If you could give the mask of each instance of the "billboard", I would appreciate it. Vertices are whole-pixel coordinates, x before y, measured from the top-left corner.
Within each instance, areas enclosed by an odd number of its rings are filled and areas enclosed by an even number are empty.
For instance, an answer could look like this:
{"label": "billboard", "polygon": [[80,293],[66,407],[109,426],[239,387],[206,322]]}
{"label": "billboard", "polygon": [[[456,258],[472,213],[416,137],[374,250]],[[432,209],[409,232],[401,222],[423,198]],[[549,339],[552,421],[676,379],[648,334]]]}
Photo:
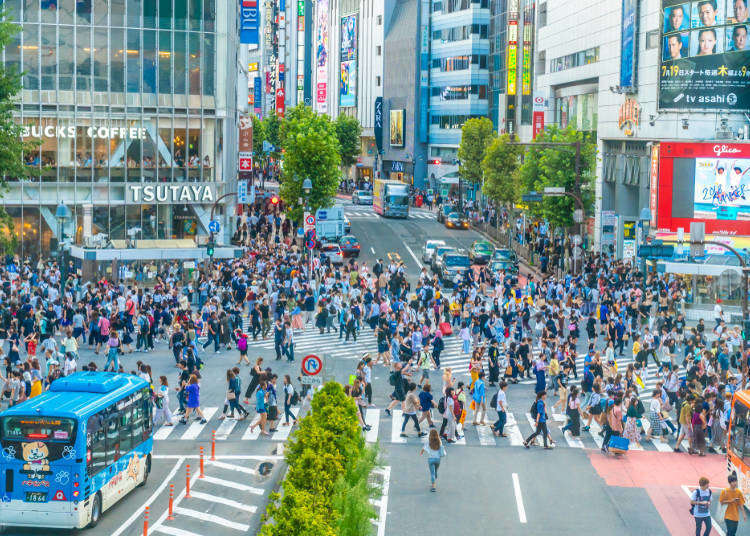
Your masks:
{"label": "billboard", "polygon": [[259,45],[259,19],[260,15],[257,0],[240,0],[240,44]]}
{"label": "billboard", "polygon": [[357,74],[357,14],[341,17],[341,43],[340,52],[341,56],[340,73],[340,107],[351,107],[356,106]]}
{"label": "billboard", "polygon": [[722,142],[704,143],[660,142],[658,153],[658,179],[652,169],[652,183],[658,180],[657,197],[650,204],[656,206],[658,230],[675,232],[678,228],[689,229],[691,221],[705,222],[706,233],[750,236],[750,143],[730,143]]}
{"label": "billboard", "polygon": [[659,77],[659,108],[674,110],[700,110],[743,111],[750,110],[750,78],[747,65],[750,60],[747,35],[750,24],[748,17],[747,0],[703,0],[688,2],[681,0],[662,0],[661,45],[661,59]]}
{"label": "billboard", "polygon": [[380,96],[375,98],[374,123],[374,133],[378,154],[382,149],[382,141],[383,119],[383,97]]}
{"label": "billboard", "polygon": [[638,32],[638,22],[639,16],[638,7],[639,3],[638,0],[622,0],[621,39],[620,72],[620,88],[629,89],[635,88],[637,84]]}
{"label": "billboard", "polygon": [[515,95],[517,91],[517,64],[518,20],[509,20],[508,25],[507,64],[507,88],[506,93],[509,95]]}
{"label": "billboard", "polygon": [[239,118],[238,130],[239,129],[238,141],[239,149],[239,171],[252,171],[253,133],[253,126],[251,117],[247,115],[241,115]]}
{"label": "billboard", "polygon": [[318,0],[316,11],[316,111],[320,113],[327,113],[327,88],[328,66],[329,30],[328,5],[328,0]]}
{"label": "billboard", "polygon": [[404,134],[405,109],[390,110],[390,147],[404,147],[405,143]]}

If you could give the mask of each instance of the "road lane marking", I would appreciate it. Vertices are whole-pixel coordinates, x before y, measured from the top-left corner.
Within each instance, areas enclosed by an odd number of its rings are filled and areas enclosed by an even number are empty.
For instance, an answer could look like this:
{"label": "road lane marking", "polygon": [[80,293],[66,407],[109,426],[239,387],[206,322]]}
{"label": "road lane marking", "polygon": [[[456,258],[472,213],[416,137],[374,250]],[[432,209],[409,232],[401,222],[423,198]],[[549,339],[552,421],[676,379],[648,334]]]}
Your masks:
{"label": "road lane marking", "polygon": [[[200,421],[195,421],[190,424],[188,428],[183,434],[180,438],[180,440],[195,440],[200,434],[206,425],[207,424],[201,424]],[[209,421],[218,410],[218,407],[208,407],[203,409],[203,414],[206,421]],[[191,414],[192,419],[193,414]]]}
{"label": "road lane marking", "polygon": [[385,466],[381,471],[383,480],[382,489],[382,497],[379,506],[378,529],[378,536],[385,536],[388,499],[390,478],[391,470],[391,466]]}
{"label": "road lane marking", "polygon": [[236,471],[254,475],[258,473],[256,470],[238,465],[225,463],[218,461],[207,460],[205,463],[218,468],[225,469],[232,471]]}
{"label": "road lane marking", "polygon": [[251,493],[258,495],[262,495],[265,493],[262,489],[249,486],[232,481],[215,477],[205,475],[201,480],[202,482],[211,483],[217,485]]}
{"label": "road lane marking", "polygon": [[249,530],[249,525],[244,524],[231,521],[222,517],[207,513],[204,513],[193,509],[176,506],[173,512],[179,515],[183,515],[204,521],[210,522],[237,530],[245,532]]}
{"label": "road lane marking", "polygon": [[150,530],[153,530],[174,536],[200,536],[200,535],[189,531],[170,526],[158,525],[160,526],[155,526]]}
{"label": "road lane marking", "polygon": [[[292,421],[285,427],[281,421],[285,418],[279,413],[280,418],[277,424],[277,431],[273,433],[271,439],[274,441],[286,441],[291,433],[293,426]],[[299,413],[300,407],[291,407],[289,411],[293,414],[295,421]]]}
{"label": "road lane marking", "polygon": [[[284,459],[284,456],[278,455],[217,455],[216,459],[233,460],[245,460],[268,461],[276,461]],[[179,459],[183,460],[190,459],[198,459],[200,455],[153,455],[152,459]]]}
{"label": "road lane marking", "polygon": [[511,446],[522,446],[524,439],[516,421],[514,414],[510,412],[506,412],[506,424],[503,430],[509,432],[509,439]]}
{"label": "road lane marking", "polygon": [[226,440],[231,432],[237,424],[237,420],[232,418],[226,417],[221,423],[219,427],[216,430],[215,436],[216,440],[221,441]]}
{"label": "road lane marking", "polygon": [[517,507],[519,518],[520,523],[525,524],[527,521],[520,485],[519,478],[517,473],[513,473],[512,476],[513,483]]}
{"label": "road lane marking", "polygon": [[375,251],[373,247],[370,248],[373,255],[375,255]]}
{"label": "road lane marking", "polygon": [[416,263],[420,270],[422,270],[423,266],[414,253],[408,245],[404,243],[404,246],[412,257]]}
{"label": "road lane marking", "polygon": [[392,415],[391,438],[391,443],[405,443],[407,438],[400,437],[401,429],[400,427],[403,416],[402,411],[395,409],[391,411]]}
{"label": "road lane marking", "polygon": [[[176,536],[198,536],[193,533],[172,527],[162,526],[167,517],[169,512],[166,508],[162,514],[154,524],[153,523],[152,529]],[[174,499],[174,506],[178,506],[185,497],[187,490],[185,486]],[[190,478],[190,486],[193,487],[199,476],[199,472],[195,471]],[[137,510],[136,512],[140,517],[142,510]],[[164,481],[165,483],[169,482],[169,478]]]}
{"label": "road lane marking", "polygon": [[166,440],[175,428],[176,428],[176,424],[175,426],[174,422],[172,426],[163,425],[154,433],[153,440]]}
{"label": "road lane marking", "polygon": [[[119,536],[135,521],[142,518],[143,512],[146,507],[151,505],[162,492],[174,477],[181,466],[185,458],[181,456],[176,457],[177,461],[172,469],[161,484],[147,500],[138,508],[134,512],[111,536]],[[153,458],[158,458],[158,456],[153,456]]]}
{"label": "road lane marking", "polygon": [[475,427],[478,434],[479,438],[480,445],[485,446],[493,446],[496,444],[494,436],[489,425],[482,425],[480,424]]}
{"label": "road lane marking", "polygon": [[370,408],[366,410],[365,417],[365,424],[370,425],[371,429],[367,431],[365,435],[367,443],[376,443],[378,439],[380,416],[380,409]]}
{"label": "road lane marking", "polygon": [[[579,437],[574,437],[571,433],[567,434],[561,430],[561,432],[568,445],[573,448],[578,448],[583,449],[584,445]],[[560,414],[553,414],[554,420],[560,422],[567,422],[567,416]]]}
{"label": "road lane marking", "polygon": [[236,509],[254,513],[257,511],[257,507],[252,505],[248,505],[226,498],[191,490],[191,497],[193,498],[226,505]]}
{"label": "road lane marking", "polygon": [[260,418],[260,414],[256,414],[252,421],[250,426],[247,428],[242,437],[242,440],[257,440],[260,435],[260,428],[259,426],[252,430],[251,427],[259,422]]}

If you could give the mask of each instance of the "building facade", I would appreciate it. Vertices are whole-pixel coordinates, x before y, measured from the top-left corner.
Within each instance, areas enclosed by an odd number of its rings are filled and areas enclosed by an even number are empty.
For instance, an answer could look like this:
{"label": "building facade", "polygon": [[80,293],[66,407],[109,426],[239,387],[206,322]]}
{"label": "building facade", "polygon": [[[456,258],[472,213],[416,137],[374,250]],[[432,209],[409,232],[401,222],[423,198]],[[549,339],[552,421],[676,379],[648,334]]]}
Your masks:
{"label": "building facade", "polygon": [[[206,235],[212,205],[224,192],[233,191],[237,167],[237,79],[237,3],[224,0],[96,0],[82,3],[71,0],[5,1],[9,18],[23,28],[3,53],[4,65],[26,72],[15,116],[23,124],[25,138],[39,142],[38,150],[25,156],[33,177],[23,181],[11,178],[3,203],[14,220],[21,239],[21,254],[25,257],[47,256],[61,240],[82,245],[87,237],[103,234],[110,240],[127,239],[130,233],[138,239],[195,238]],[[58,222],[55,218],[56,206],[64,203],[72,213],[70,221]]]}

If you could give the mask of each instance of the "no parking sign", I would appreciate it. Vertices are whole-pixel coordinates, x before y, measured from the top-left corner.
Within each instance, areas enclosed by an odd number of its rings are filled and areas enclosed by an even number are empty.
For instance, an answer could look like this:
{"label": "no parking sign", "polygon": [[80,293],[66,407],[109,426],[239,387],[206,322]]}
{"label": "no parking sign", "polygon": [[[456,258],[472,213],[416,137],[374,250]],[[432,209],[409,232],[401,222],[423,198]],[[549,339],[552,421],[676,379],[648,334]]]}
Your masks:
{"label": "no parking sign", "polygon": [[313,354],[303,357],[301,364],[302,372],[301,383],[311,385],[313,384],[318,385],[322,384],[322,377],[320,374],[323,369],[323,362],[321,358]]}

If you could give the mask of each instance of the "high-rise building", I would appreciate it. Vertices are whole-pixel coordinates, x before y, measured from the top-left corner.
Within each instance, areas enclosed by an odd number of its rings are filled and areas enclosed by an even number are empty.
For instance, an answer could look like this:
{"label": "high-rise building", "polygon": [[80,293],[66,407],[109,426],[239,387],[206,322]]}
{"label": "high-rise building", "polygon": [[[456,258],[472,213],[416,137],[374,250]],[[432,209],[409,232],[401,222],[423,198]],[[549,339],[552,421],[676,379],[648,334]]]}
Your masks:
{"label": "high-rise building", "polygon": [[[81,245],[87,238],[101,233],[110,240],[194,238],[207,235],[211,208],[224,192],[233,191],[237,170],[237,2],[225,0],[39,0],[35,1],[9,0],[3,3],[10,19],[22,28],[4,51],[4,65],[26,72],[14,115],[24,126],[24,138],[39,141],[39,149],[25,156],[33,177],[28,180],[9,179],[9,189],[2,201],[20,233],[20,255],[35,258],[49,254],[62,240]],[[60,204],[66,204],[73,217],[61,222],[54,216]]]}

